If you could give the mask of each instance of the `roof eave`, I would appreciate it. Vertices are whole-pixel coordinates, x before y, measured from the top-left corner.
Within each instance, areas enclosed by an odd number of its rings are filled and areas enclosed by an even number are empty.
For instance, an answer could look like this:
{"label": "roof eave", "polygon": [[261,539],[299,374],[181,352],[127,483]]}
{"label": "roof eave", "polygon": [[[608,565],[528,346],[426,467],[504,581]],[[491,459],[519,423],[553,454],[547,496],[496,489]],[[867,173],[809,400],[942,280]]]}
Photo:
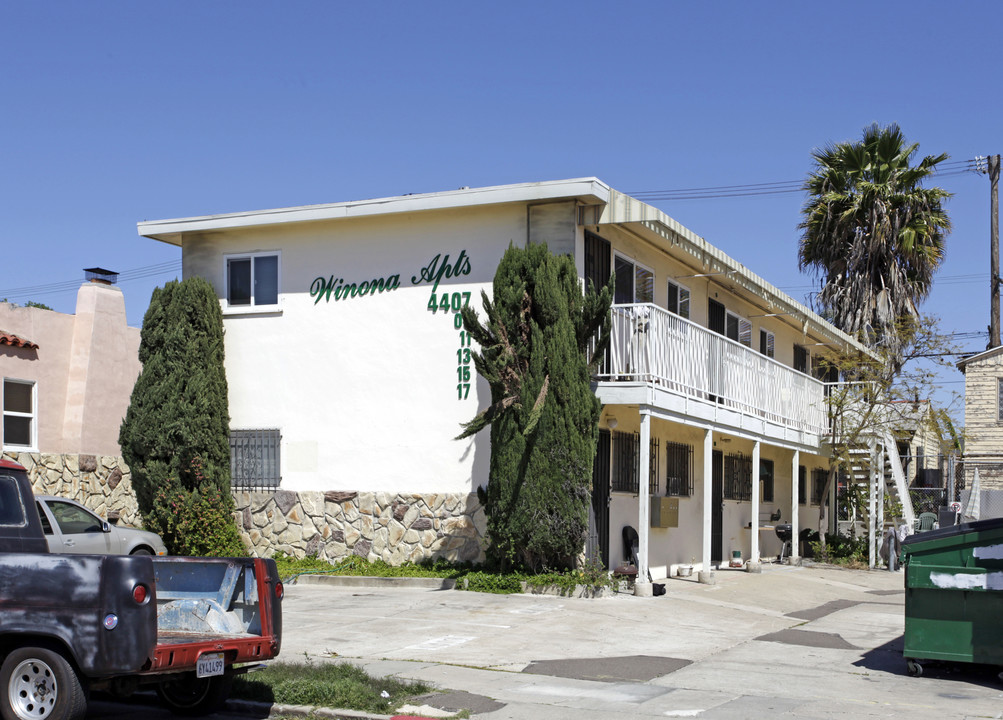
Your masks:
{"label": "roof eave", "polygon": [[137,223],[138,235],[180,246],[183,233],[229,230],[282,224],[336,220],[380,215],[461,208],[495,204],[549,202],[574,199],[586,205],[603,204],[608,201],[610,188],[595,177],[477,188],[463,188],[458,190],[355,201],[173,219]]}

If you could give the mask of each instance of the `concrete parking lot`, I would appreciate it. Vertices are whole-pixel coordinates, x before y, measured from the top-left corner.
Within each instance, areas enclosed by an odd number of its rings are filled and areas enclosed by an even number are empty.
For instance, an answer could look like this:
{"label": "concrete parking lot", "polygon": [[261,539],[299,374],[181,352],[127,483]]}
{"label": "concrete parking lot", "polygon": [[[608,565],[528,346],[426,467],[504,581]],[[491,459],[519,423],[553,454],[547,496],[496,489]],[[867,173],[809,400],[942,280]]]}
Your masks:
{"label": "concrete parking lot", "polygon": [[443,692],[420,701],[421,709],[469,710],[472,717],[485,719],[534,718],[587,720],[617,717],[695,717],[708,719],[892,717],[911,718],[1003,718],[1003,687],[993,668],[927,667],[922,678],[908,677],[902,655],[903,574],[808,567],[767,566],[761,575],[719,570],[713,586],[685,580],[668,580],[666,596],[640,599],[626,594],[596,600],[526,595],[500,596],[454,591],[296,584],[286,587],[283,661],[354,662],[374,674],[420,679],[441,688]]}
{"label": "concrete parking lot", "polygon": [[499,596],[463,592],[292,585],[286,597],[284,658],[356,662],[372,673],[419,679],[456,692],[429,699],[429,705],[450,709],[468,708],[476,718],[607,718],[621,715],[669,717],[740,718],[928,717],[932,718],[1003,717],[1003,686],[992,669],[963,666],[931,668],[920,678],[908,677],[901,653],[904,593],[902,573],[811,567],[767,566],[761,575],[719,570],[714,586],[684,580],[667,580],[667,595],[643,599],[624,594],[598,600],[525,595]]}

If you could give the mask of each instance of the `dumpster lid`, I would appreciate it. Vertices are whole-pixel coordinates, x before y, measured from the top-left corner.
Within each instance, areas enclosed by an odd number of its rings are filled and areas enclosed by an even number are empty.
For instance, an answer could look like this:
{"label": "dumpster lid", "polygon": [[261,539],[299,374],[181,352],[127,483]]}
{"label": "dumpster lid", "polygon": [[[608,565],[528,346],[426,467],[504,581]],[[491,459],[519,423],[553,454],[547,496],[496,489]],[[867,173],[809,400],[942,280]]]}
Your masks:
{"label": "dumpster lid", "polygon": [[906,545],[959,535],[971,532],[977,532],[993,530],[1003,528],[1003,517],[971,522],[923,532],[915,533],[907,537],[902,541],[902,545]]}

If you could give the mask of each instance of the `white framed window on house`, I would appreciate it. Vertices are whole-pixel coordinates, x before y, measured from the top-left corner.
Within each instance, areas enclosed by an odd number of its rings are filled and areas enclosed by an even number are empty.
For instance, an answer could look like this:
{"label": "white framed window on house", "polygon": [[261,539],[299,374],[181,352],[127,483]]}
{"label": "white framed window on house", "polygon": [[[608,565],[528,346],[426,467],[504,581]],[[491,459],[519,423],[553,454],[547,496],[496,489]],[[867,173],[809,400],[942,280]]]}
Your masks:
{"label": "white framed window on house", "polygon": [[36,386],[35,382],[5,378],[2,387],[3,428],[2,445],[3,449],[34,450],[37,446],[37,403]]}
{"label": "white framed window on house", "polygon": [[238,255],[224,255],[225,263],[226,296],[228,308],[256,308],[273,307],[278,305],[280,258],[279,252],[264,252]]}
{"label": "white framed window on house", "polygon": [[654,274],[652,270],[636,263],[632,260],[618,254],[614,254],[614,271],[616,278],[614,304],[647,303],[653,302]]}
{"label": "white framed window on house", "polygon": [[998,378],[998,400],[997,404],[998,408],[998,421],[1003,423],[1003,378]]}
{"label": "white framed window on house", "polygon": [[668,280],[667,309],[671,312],[681,317],[688,319],[690,318],[690,290],[684,286],[679,284],[672,280]]}
{"label": "white framed window on house", "polygon": [[760,329],[760,352],[768,357],[775,358],[775,334],[765,329]]}
{"label": "white framed window on house", "polygon": [[751,322],[729,310],[726,310],[725,327],[725,335],[731,339],[735,340],[744,345],[751,348],[752,332],[752,326]]}

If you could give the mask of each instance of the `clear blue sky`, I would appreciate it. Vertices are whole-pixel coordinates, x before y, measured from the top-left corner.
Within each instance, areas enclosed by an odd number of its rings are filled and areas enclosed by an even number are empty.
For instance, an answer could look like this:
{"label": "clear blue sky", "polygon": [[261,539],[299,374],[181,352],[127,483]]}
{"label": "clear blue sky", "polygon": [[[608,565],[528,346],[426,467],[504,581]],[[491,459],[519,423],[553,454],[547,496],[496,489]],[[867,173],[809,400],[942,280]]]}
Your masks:
{"label": "clear blue sky", "polygon": [[[997,31],[1003,26],[1003,4],[988,2],[504,2],[37,2],[0,1],[0,221],[5,273],[0,298],[41,301],[63,312],[73,312],[81,268],[97,265],[122,272],[130,325],[140,325],[152,289],[179,274],[180,250],[137,236],[136,221],[595,175],[625,193],[801,180],[809,170],[812,148],[859,137],[866,124],[897,122],[923,154],[949,153],[954,161],[1002,152]],[[800,300],[812,288],[795,263],[801,193],[652,203]],[[945,331],[984,331],[988,323],[989,185],[987,176],[967,173],[938,182],[956,195],[948,205],[954,224],[942,270],[924,311],[941,317]],[[961,374],[945,375],[945,387],[960,391]],[[984,349],[985,340],[971,339],[966,347]]]}

